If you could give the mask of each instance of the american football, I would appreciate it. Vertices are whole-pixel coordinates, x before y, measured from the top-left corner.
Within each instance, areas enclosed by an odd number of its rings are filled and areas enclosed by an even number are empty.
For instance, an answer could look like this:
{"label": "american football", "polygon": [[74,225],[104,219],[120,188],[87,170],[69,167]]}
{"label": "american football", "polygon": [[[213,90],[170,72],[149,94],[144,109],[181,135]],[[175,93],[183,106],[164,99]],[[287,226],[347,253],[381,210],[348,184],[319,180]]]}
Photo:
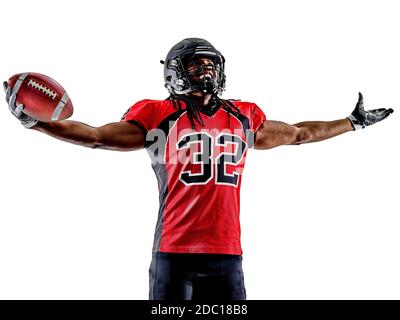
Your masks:
{"label": "american football", "polygon": [[24,108],[23,112],[32,117],[40,121],[45,122],[68,119],[73,113],[73,105],[68,95],[63,87],[55,80],[45,75],[32,72],[13,75],[8,81],[8,86],[11,87],[16,95],[16,100],[17,104],[23,104]]}

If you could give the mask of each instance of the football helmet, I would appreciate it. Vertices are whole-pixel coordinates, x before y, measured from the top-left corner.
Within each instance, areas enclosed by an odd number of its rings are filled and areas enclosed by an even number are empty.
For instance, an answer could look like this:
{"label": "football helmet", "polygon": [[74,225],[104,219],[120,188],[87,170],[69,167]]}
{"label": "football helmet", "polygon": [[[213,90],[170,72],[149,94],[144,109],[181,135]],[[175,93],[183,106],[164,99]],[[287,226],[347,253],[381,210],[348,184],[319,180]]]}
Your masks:
{"label": "football helmet", "polygon": [[[225,60],[222,54],[210,43],[204,39],[196,38],[187,38],[174,45],[168,53],[165,61],[161,60],[161,63],[164,64],[164,74],[165,86],[170,93],[180,95],[195,91],[200,91],[220,95],[225,87],[225,81],[224,66]],[[216,77],[211,77],[205,74],[205,65],[198,64],[197,74],[201,80],[196,82],[192,79],[193,71],[188,73],[187,67],[189,62],[198,58],[206,58],[212,61],[213,65],[207,65],[207,68],[212,68],[216,73]]]}

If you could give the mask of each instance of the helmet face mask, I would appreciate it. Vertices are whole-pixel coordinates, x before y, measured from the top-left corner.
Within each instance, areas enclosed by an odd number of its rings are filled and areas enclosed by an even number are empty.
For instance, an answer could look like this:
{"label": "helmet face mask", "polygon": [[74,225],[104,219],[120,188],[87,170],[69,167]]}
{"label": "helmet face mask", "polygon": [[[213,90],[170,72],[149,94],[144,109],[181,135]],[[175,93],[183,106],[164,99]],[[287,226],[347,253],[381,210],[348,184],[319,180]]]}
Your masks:
{"label": "helmet face mask", "polygon": [[196,91],[200,91],[212,94],[220,95],[225,87],[224,64],[225,60],[221,53],[213,47],[210,43],[205,40],[197,38],[188,38],[178,43],[170,50],[164,63],[164,74],[165,86],[171,94],[181,95]]}
{"label": "helmet face mask", "polygon": [[192,58],[186,63],[184,63],[185,71],[181,74],[186,78],[189,83],[189,85],[193,91],[202,91],[206,93],[215,93],[218,89],[221,70],[221,64],[212,57],[199,55]]}

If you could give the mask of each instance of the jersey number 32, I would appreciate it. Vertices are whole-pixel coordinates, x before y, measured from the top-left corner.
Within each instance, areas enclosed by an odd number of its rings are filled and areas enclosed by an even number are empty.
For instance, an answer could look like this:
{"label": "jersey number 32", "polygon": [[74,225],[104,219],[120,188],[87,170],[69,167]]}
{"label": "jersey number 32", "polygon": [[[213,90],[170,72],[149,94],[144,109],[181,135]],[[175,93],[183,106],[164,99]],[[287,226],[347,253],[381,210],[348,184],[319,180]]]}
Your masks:
{"label": "jersey number 32", "polygon": [[[198,185],[207,184],[214,176],[216,184],[220,184],[238,186],[239,174],[234,171],[231,175],[226,172],[226,164],[237,165],[241,161],[246,150],[247,146],[246,142],[239,136],[225,133],[221,133],[217,136],[215,138],[206,132],[198,132],[182,136],[180,140],[176,143],[177,150],[183,150],[190,147],[193,144],[200,144],[200,152],[194,152],[193,157],[193,164],[199,164],[201,167],[200,173],[194,173],[190,171],[182,171],[179,179],[186,185]],[[221,152],[214,160],[213,153],[214,146],[226,147],[230,144],[234,144],[234,152]]]}

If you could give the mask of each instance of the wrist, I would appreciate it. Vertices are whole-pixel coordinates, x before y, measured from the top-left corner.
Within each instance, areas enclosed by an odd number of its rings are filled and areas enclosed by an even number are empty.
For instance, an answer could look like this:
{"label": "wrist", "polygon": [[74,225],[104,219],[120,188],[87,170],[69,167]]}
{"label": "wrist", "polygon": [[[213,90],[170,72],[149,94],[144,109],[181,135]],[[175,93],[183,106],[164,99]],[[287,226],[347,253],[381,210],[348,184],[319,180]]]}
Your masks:
{"label": "wrist", "polygon": [[352,113],[351,115],[346,118],[350,121],[353,131],[360,130],[358,129],[362,129],[366,126],[358,120]]}
{"label": "wrist", "polygon": [[34,119],[28,119],[26,120],[21,120],[21,123],[25,128],[30,129],[32,128],[38,124],[38,120]]}
{"label": "wrist", "polygon": [[355,131],[356,130],[354,125],[353,124],[352,120],[348,117],[344,118],[349,122],[351,127],[351,131]]}

